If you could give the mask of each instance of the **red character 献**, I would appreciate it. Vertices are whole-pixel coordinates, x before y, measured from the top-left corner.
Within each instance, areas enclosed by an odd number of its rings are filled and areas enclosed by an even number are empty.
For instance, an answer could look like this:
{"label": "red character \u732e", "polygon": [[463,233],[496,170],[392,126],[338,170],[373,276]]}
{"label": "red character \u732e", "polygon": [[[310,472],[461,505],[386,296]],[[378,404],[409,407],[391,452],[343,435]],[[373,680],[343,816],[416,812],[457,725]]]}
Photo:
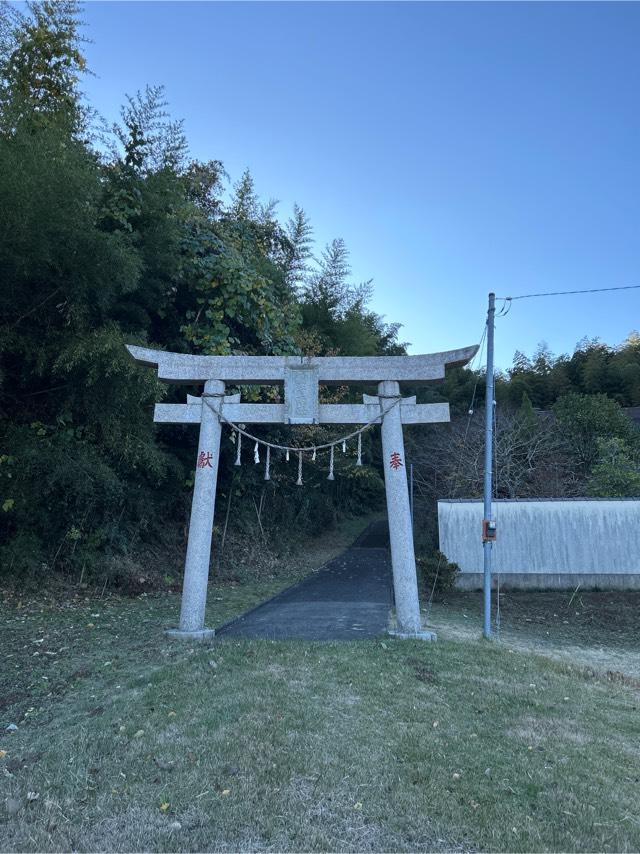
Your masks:
{"label": "red character \u732e", "polygon": [[197,467],[200,468],[204,468],[206,467],[213,468],[211,461],[214,455],[210,452],[201,451],[198,458]]}

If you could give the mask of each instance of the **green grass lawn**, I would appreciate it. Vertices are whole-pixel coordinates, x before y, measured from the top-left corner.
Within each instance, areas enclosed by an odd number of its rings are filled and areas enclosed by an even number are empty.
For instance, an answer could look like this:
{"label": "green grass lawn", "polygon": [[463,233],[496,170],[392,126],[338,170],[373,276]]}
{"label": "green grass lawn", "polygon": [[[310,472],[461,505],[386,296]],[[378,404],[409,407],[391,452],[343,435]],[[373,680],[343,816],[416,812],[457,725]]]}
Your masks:
{"label": "green grass lawn", "polygon": [[[493,593],[493,608],[494,628],[502,642],[516,649],[539,652],[559,660],[579,664],[615,679],[629,677],[640,682],[640,590],[591,591],[579,590],[506,590],[500,593],[500,630],[495,628],[497,595]],[[463,640],[476,638],[482,627],[483,598],[481,591],[451,591],[428,608],[430,622],[437,626],[442,638]]]}
{"label": "green grass lawn", "polygon": [[[5,606],[2,630],[0,769],[0,848],[21,851],[66,850],[365,850],[636,851],[640,849],[640,693],[633,682],[613,681],[530,652],[469,637],[430,644],[392,640],[333,644],[218,641],[209,647],[169,643],[160,629],[175,621],[180,597],[169,594],[129,600],[88,597],[69,600],[65,606],[12,600]],[[283,579],[254,585],[210,589],[209,624],[218,624],[275,591]],[[13,735],[3,731],[12,722],[19,727]]]}

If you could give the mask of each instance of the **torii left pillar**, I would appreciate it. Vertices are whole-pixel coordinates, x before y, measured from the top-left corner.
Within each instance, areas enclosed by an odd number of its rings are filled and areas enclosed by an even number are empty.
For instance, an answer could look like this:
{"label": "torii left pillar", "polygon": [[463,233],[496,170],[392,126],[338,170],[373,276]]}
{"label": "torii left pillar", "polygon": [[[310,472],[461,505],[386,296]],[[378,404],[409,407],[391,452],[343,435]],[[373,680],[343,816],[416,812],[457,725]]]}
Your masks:
{"label": "torii left pillar", "polygon": [[225,384],[217,380],[208,380],[205,384],[201,407],[200,432],[192,502],[179,629],[165,630],[170,637],[205,641],[213,637],[216,631],[204,627],[205,612],[218,470],[221,434],[221,423],[216,410],[224,398]]}

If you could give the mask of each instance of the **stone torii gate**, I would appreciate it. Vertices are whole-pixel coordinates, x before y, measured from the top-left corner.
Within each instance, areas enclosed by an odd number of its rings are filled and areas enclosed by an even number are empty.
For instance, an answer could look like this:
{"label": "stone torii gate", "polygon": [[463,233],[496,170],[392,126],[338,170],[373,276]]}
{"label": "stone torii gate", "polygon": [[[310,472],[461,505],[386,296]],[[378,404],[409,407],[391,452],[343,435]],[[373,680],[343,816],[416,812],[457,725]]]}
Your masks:
{"label": "stone torii gate", "polygon": [[[204,624],[222,421],[237,423],[324,424],[367,424],[378,419],[381,423],[385,481],[398,635],[405,637],[432,638],[432,633],[422,631],[402,430],[402,424],[449,422],[449,403],[417,404],[415,397],[401,398],[400,381],[414,386],[445,377],[445,366],[463,366],[476,354],[477,346],[426,355],[358,357],[330,357],[196,356],[128,346],[128,351],[139,364],[156,367],[159,379],[172,383],[204,385],[202,398],[188,395],[186,404],[155,404],[155,422],[200,424],[200,432],[184,578],[179,629],[167,631],[170,636],[191,639],[207,639],[215,633]],[[378,384],[378,396],[363,395],[363,404],[319,404],[319,385]],[[225,385],[284,385],[284,404],[240,403],[240,394],[225,395]]]}

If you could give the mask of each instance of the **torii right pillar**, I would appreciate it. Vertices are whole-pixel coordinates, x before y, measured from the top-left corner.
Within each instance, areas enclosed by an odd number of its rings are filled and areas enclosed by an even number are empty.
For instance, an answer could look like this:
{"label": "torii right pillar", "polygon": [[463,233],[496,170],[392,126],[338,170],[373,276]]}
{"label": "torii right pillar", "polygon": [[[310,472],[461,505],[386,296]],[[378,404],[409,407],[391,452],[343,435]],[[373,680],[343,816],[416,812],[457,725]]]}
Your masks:
{"label": "torii right pillar", "polygon": [[381,411],[385,413],[381,428],[386,496],[392,565],[397,627],[394,633],[400,636],[435,640],[437,635],[422,628],[420,611],[412,526],[405,460],[399,383],[395,381],[383,381],[377,386]]}

